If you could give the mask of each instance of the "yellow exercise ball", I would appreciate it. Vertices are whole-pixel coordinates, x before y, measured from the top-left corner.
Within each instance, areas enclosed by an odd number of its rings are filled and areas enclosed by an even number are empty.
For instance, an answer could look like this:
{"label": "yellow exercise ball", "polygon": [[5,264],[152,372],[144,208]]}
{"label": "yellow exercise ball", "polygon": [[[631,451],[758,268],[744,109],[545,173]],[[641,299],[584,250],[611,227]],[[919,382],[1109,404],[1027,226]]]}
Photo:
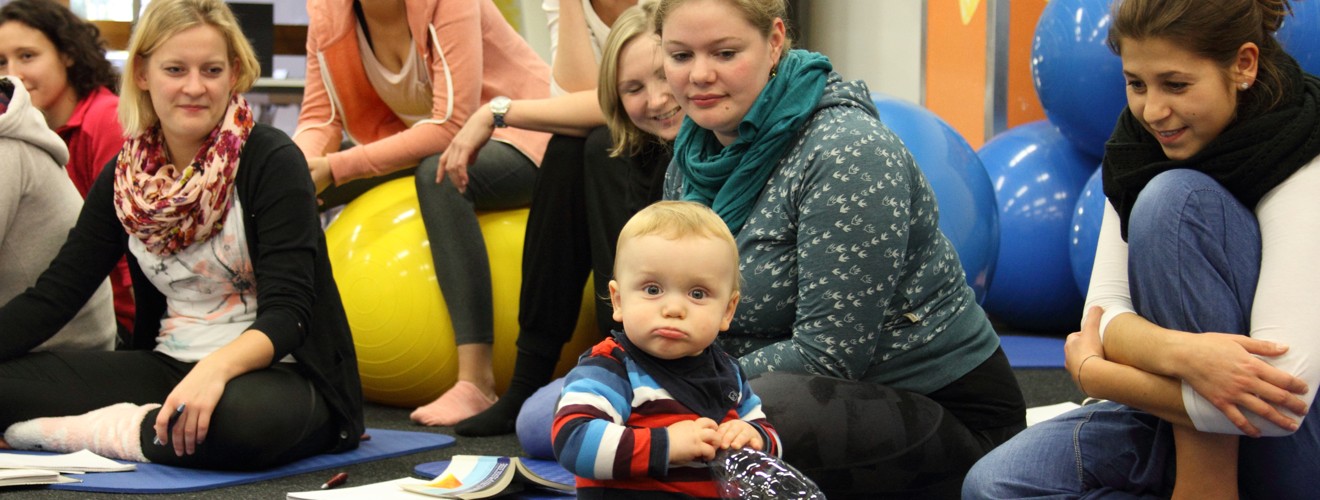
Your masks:
{"label": "yellow exercise ball", "polygon": [[[403,178],[380,185],[349,203],[325,232],[330,258],[352,332],[364,394],[369,401],[404,407],[423,405],[440,396],[456,382],[458,363],[450,318],[435,276],[427,235],[421,219],[413,178]],[[494,321],[493,367],[499,393],[507,389],[515,361],[523,244],[528,209],[485,212],[477,216],[485,239],[491,268]],[[602,338],[595,324],[593,288],[590,280],[585,289],[579,319],[573,338],[563,349],[556,374],[563,375],[574,365],[579,355]]]}

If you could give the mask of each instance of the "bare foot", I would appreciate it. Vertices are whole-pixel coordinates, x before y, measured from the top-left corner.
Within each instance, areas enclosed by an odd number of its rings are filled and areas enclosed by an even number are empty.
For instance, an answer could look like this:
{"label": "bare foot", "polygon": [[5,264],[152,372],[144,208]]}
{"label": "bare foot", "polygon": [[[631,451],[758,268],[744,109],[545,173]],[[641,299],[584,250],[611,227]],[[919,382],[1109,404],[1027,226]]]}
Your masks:
{"label": "bare foot", "polygon": [[12,449],[5,441],[1,435],[0,438],[0,449]]}
{"label": "bare foot", "polygon": [[459,381],[435,401],[424,406],[417,408],[410,416],[413,421],[420,424],[430,426],[452,426],[487,409],[499,399],[483,393],[476,385],[466,381]]}

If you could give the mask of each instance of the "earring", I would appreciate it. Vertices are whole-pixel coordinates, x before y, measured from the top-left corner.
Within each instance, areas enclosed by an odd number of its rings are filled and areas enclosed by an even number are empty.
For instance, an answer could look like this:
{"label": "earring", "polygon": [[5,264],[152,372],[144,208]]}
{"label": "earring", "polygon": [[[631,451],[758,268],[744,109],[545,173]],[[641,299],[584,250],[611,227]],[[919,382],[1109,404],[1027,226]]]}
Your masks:
{"label": "earring", "polygon": [[1241,91],[1245,91],[1249,89],[1250,87],[1250,83],[1248,82],[1240,82],[1239,87]]}

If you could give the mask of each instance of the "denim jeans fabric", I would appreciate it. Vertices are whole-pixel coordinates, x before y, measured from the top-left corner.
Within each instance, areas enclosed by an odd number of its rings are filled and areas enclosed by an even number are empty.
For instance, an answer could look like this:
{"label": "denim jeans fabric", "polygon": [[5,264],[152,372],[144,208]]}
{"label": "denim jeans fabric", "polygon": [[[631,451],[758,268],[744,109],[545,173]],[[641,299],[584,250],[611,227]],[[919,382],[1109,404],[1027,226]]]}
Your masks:
{"label": "denim jeans fabric", "polygon": [[1171,329],[1192,332],[1248,333],[1251,308],[1260,271],[1261,237],[1255,216],[1214,180],[1196,171],[1174,170],[1157,175],[1140,194],[1134,206],[1129,226],[1129,284],[1133,302],[1138,314],[1154,323]]}
{"label": "denim jeans fabric", "polygon": [[1078,408],[1029,428],[987,454],[972,468],[963,484],[963,499],[1167,498],[1172,491],[1173,467],[1173,448],[1171,429],[1164,422],[1150,414],[1117,403],[1103,402]]}
{"label": "denim jeans fabric", "polygon": [[[1209,176],[1191,170],[1172,170],[1156,176],[1140,194],[1132,212],[1129,231],[1129,284],[1135,308],[1140,315],[1167,328],[1192,332],[1248,333],[1251,309],[1260,270],[1261,236],[1255,215]],[[973,468],[963,486],[963,498],[1085,498],[1169,496],[1174,480],[1172,425],[1140,410],[1109,402],[1080,408],[1033,427],[991,452]],[[1278,438],[1242,438],[1239,473],[1242,498],[1280,498],[1313,496],[1315,479],[1320,464],[1320,423],[1307,418],[1296,435]]]}

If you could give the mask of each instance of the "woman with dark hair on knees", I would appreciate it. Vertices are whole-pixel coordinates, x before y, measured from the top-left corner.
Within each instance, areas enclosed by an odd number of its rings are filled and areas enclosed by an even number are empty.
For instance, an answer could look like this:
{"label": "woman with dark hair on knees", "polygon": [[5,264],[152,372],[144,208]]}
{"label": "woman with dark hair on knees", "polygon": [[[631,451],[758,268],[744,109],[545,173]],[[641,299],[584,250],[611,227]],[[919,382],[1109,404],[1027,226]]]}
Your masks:
{"label": "woman with dark hair on knees", "polygon": [[1129,102],[1105,148],[1103,183],[1107,201],[1082,330],[1069,336],[1066,345],[1067,368],[1083,393],[1110,401],[1079,408],[1024,432],[976,464],[964,487],[965,498],[1120,496],[1195,498],[1313,498],[1320,466],[1320,423],[1307,415],[1320,382],[1320,339],[1314,333],[1320,314],[1312,302],[1319,295],[1320,213],[1314,204],[1320,181],[1320,78],[1304,73],[1273,37],[1291,8],[1287,0],[1123,0],[1115,4],[1107,42],[1122,60]]}
{"label": "woman with dark hair on knees", "polygon": [[[620,61],[607,45],[616,30],[625,29],[630,37],[645,29],[646,17],[634,5],[637,0],[547,0],[543,5],[550,16],[555,51],[551,99],[513,100],[500,108],[500,126],[554,132],[537,183],[526,232],[519,317],[518,353],[509,389],[492,408],[456,426],[456,432],[469,437],[513,433],[515,418],[526,399],[551,380],[562,350],[576,329],[583,288],[589,275],[594,274],[594,297],[607,297],[616,241],[622,226],[634,212],[656,200],[669,156],[661,142],[644,138],[623,146],[605,125],[610,116],[602,116],[602,105],[617,101],[620,94],[656,98],[644,121],[669,130],[663,141],[673,140],[683,115],[673,99],[644,89],[640,82],[616,80]],[[484,144],[497,127],[491,104],[476,111],[445,155],[443,168],[461,175],[474,150]],[[596,322],[602,333],[621,327],[611,317],[608,302],[596,301]],[[654,137],[650,132],[638,137]]]}
{"label": "woman with dark hair on knees", "polygon": [[[472,153],[473,163],[463,177],[446,176],[438,161],[460,130],[485,104],[515,98],[539,98],[548,96],[549,68],[488,0],[308,0],[307,86],[294,139],[306,156],[312,178],[326,207],[341,206],[373,187],[398,177],[413,177],[436,276],[450,318],[458,362],[457,382],[432,403],[415,409],[410,418],[423,425],[451,426],[497,402],[493,366],[494,317],[490,265],[476,211],[526,207],[530,200],[550,135],[528,130],[502,129],[494,133],[495,140]],[[345,134],[355,146],[339,150]]]}
{"label": "woman with dark hair on knees", "polygon": [[[79,18],[65,7],[51,0],[14,0],[0,7],[0,72],[18,77],[29,92],[32,103],[44,115],[46,125],[60,136],[67,146],[69,156],[65,169],[80,195],[85,198],[99,173],[119,152],[124,142],[123,132],[117,117],[118,96],[114,93],[118,77],[107,59],[98,28]],[[126,344],[134,322],[132,286],[126,261],[121,261],[111,275],[115,311],[121,338]]]}
{"label": "woman with dark hair on knees", "polygon": [[824,55],[789,48],[783,0],[663,0],[656,18],[667,79],[688,117],[676,141],[665,196],[709,204],[733,230],[740,249],[744,294],[730,329],[720,335],[721,345],[739,360],[783,441],[784,459],[816,481],[830,498],[930,497],[956,497],[967,469],[981,456],[1025,427],[1025,403],[998,338],[967,284],[954,247],[939,229],[935,195],[908,150],[880,119],[863,82],[842,80]]}
{"label": "woman with dark hair on knees", "polygon": [[[69,452],[86,448],[113,458],[207,469],[262,469],[317,454],[355,449],[363,430],[361,394],[353,346],[316,219],[315,192],[300,151],[283,132],[255,123],[243,96],[259,75],[258,62],[232,14],[221,0],[155,0],[145,9],[131,36],[119,110],[128,138],[114,165],[97,178],[68,240],[32,288],[0,307],[0,402],[1,447]],[[64,326],[123,255],[129,256],[139,313],[131,351],[25,353]]]}

